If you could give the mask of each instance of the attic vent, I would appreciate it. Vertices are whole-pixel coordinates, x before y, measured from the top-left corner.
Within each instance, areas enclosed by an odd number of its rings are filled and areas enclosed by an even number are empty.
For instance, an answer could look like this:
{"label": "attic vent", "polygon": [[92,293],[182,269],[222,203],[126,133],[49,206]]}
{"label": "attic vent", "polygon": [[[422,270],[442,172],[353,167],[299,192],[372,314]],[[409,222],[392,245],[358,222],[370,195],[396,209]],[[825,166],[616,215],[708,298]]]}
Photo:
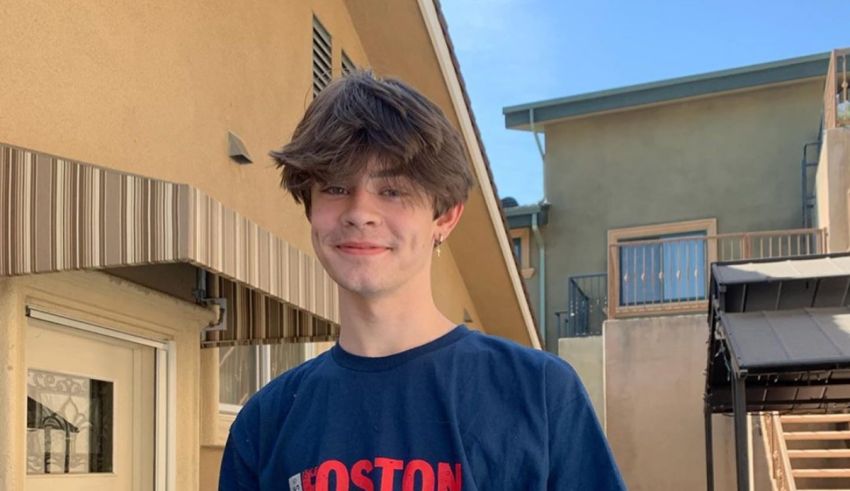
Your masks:
{"label": "attic vent", "polygon": [[231,159],[240,164],[249,164],[253,162],[244,144],[239,137],[231,132],[228,132],[228,152]]}
{"label": "attic vent", "polygon": [[332,45],[331,36],[314,15],[313,20],[313,93],[314,97],[320,93],[330,82],[332,77]]}
{"label": "attic vent", "polygon": [[342,76],[346,76],[356,70],[356,66],[347,55],[344,50],[342,52],[341,60]]}

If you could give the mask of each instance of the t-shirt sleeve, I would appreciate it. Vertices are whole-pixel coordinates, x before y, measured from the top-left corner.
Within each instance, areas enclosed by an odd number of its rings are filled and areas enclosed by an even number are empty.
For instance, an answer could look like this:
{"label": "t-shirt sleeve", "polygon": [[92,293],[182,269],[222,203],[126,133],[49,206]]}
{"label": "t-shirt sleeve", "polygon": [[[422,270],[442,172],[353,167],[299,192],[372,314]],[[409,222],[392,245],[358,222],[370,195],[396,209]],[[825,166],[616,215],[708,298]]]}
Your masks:
{"label": "t-shirt sleeve", "polygon": [[552,356],[546,363],[545,372],[549,441],[549,474],[547,485],[548,490],[622,490],[626,489],[587,393],[574,369],[567,362]]}
{"label": "t-shirt sleeve", "polygon": [[222,459],[219,478],[219,491],[252,491],[259,490],[258,465],[256,432],[247,431],[251,428],[257,428],[256,424],[251,425],[255,415],[255,406],[249,404],[244,407],[231,427]]}

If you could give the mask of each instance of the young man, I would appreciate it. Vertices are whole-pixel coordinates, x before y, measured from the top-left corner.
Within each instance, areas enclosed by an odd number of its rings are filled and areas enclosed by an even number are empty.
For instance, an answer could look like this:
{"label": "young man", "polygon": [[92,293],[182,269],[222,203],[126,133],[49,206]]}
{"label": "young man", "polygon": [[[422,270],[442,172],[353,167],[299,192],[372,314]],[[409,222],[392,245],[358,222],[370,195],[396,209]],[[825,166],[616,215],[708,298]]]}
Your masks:
{"label": "young man", "polygon": [[331,350],[274,379],[245,405],[230,430],[220,476],[220,490],[378,490],[382,491],[527,490],[618,490],[624,487],[586,393],[573,369],[559,358],[456,325],[438,310],[431,295],[431,262],[461,216],[473,180],[461,139],[437,106],[401,81],[378,79],[367,72],[357,72],[330,85],[311,103],[288,145],[272,155],[283,169],[283,186],[305,207],[316,255],[339,286],[340,340]]}

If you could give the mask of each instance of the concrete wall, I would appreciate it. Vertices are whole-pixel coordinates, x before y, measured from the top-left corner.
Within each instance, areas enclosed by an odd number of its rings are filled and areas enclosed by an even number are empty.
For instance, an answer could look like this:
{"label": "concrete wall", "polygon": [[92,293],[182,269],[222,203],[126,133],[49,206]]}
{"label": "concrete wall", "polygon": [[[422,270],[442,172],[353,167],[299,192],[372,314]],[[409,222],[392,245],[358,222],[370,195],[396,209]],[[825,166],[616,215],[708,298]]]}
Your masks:
{"label": "concrete wall", "polygon": [[605,428],[606,424],[605,401],[604,387],[605,383],[603,340],[603,336],[590,336],[586,337],[566,338],[559,339],[558,350],[559,356],[570,363],[577,372],[589,394],[598,418]]}
{"label": "concrete wall", "polygon": [[[718,233],[797,228],[802,224],[800,162],[803,143],[816,140],[822,93],[822,81],[816,80],[793,84],[571,120],[546,126],[545,192],[551,204],[548,224],[543,228],[547,247],[547,312],[550,330],[554,328],[554,312],[567,307],[567,276],[605,271],[607,264],[607,229],[706,218],[717,218]],[[550,334],[549,350],[556,351],[557,343]]]}
{"label": "concrete wall", "polygon": [[[705,386],[704,372],[706,365],[708,328],[705,314],[605,321],[604,332],[607,427],[607,436],[628,487],[633,491],[668,490],[697,490],[706,488],[703,397]],[[715,490],[735,490],[734,444],[732,420],[728,416],[717,415],[713,417],[714,437]],[[758,433],[753,433],[753,460],[756,489],[771,489],[766,474],[766,462]]]}
{"label": "concrete wall", "polygon": [[844,252],[850,250],[850,215],[848,215],[848,204],[850,204],[850,128],[834,128],[824,132],[822,144],[816,174],[816,219],[819,227],[828,228],[828,252]]}

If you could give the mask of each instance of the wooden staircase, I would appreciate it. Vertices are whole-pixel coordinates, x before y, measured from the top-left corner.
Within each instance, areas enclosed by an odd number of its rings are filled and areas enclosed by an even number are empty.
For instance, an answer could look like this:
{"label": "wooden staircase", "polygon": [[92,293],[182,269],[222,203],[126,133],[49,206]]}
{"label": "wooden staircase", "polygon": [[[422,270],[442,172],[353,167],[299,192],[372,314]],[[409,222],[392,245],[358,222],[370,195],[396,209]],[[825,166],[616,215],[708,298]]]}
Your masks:
{"label": "wooden staircase", "polygon": [[768,464],[773,491],[793,491],[850,490],[850,426],[850,414],[782,415],[774,412],[761,414],[762,435],[768,455]]}

